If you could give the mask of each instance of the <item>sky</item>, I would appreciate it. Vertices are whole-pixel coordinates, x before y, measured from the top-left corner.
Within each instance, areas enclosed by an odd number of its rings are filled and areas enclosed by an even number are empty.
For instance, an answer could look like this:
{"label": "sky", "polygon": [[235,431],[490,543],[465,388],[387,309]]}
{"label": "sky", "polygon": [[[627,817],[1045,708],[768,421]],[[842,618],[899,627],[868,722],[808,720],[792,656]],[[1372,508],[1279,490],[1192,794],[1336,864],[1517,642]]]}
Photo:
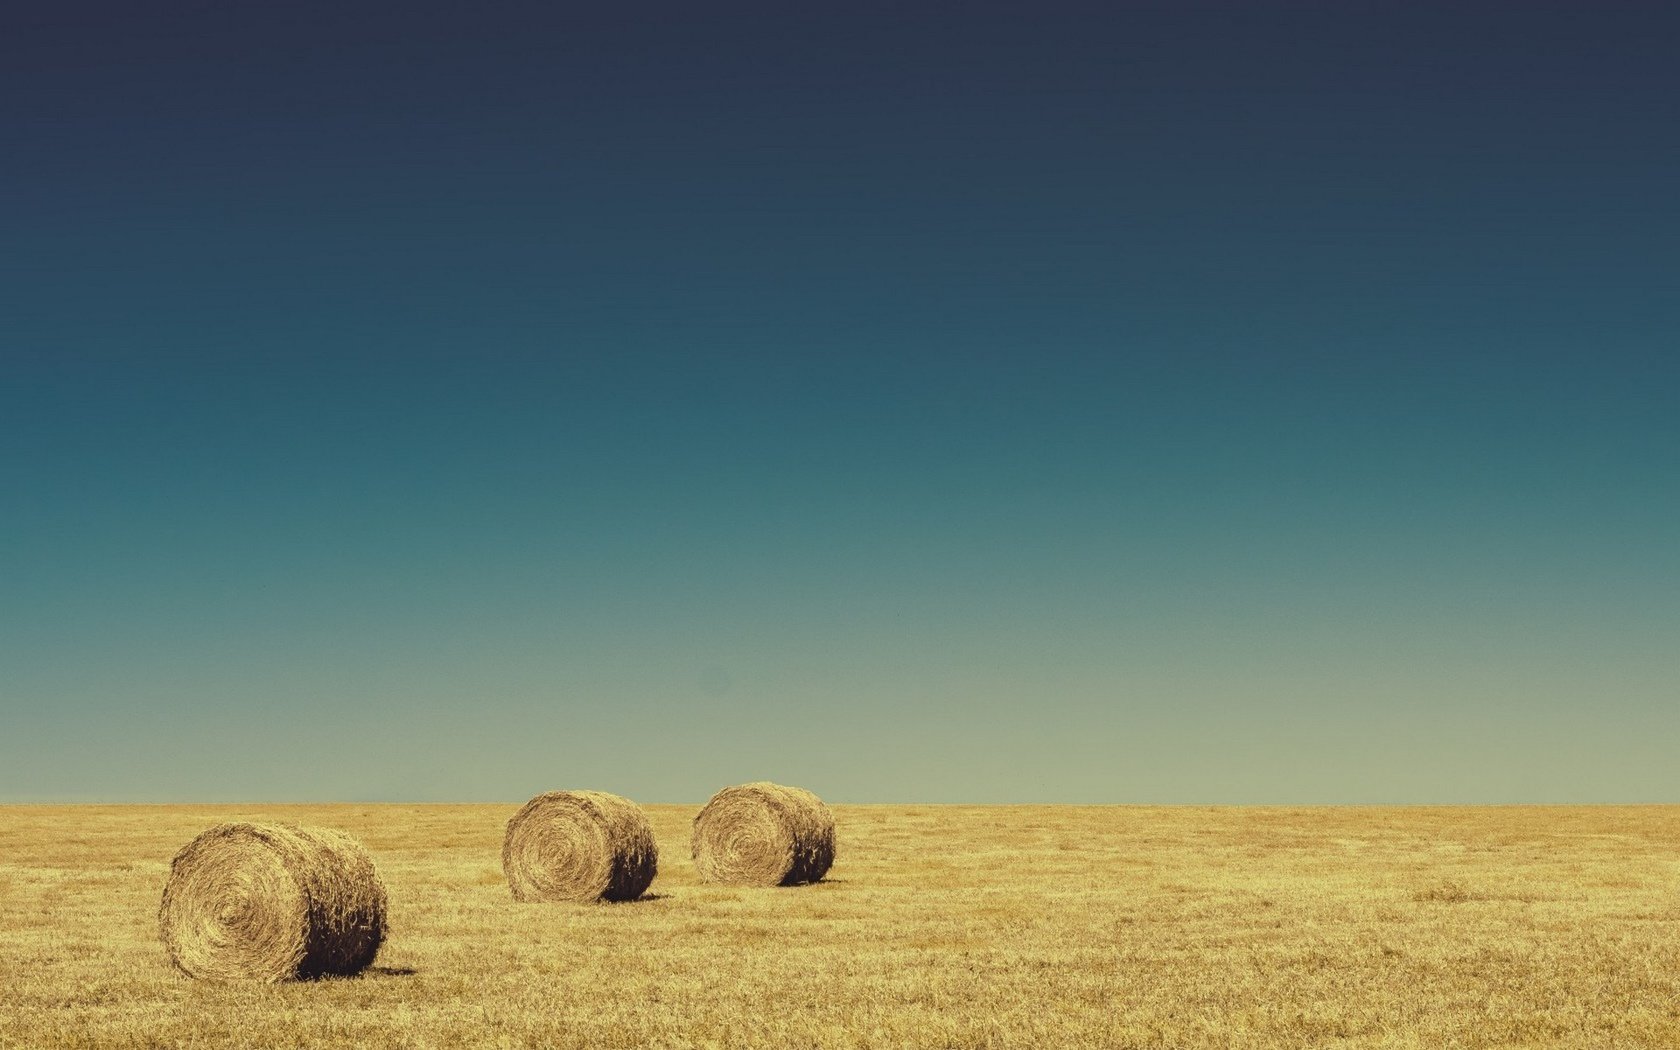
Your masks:
{"label": "sky", "polygon": [[688,803],[746,779],[801,784],[836,802],[1349,803],[1680,802],[1680,17],[1662,5],[1196,4],[211,4],[38,4],[0,17],[0,801],[504,801],[571,787]]}

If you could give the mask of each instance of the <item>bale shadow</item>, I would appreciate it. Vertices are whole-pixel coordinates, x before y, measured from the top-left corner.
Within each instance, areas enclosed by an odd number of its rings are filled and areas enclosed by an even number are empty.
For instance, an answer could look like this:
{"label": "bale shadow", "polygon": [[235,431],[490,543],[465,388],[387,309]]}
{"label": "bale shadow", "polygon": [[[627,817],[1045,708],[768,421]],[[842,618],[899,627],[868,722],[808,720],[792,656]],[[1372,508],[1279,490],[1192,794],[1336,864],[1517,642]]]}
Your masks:
{"label": "bale shadow", "polygon": [[393,978],[415,976],[419,970],[408,967],[373,966],[363,971],[363,976],[367,978]]}

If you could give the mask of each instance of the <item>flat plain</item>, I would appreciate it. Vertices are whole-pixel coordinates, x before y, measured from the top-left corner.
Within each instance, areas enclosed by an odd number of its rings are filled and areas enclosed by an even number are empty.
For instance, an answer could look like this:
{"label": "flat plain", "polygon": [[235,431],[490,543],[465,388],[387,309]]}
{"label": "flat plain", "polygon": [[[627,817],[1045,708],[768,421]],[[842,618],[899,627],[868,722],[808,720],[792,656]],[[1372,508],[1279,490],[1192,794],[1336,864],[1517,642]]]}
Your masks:
{"label": "flat plain", "polygon": [[[688,823],[698,806],[648,806],[662,854],[650,897],[626,904],[544,905],[514,903],[499,869],[499,842],[512,805],[0,806],[0,1045],[23,1047],[1159,1047],[1184,1048],[1413,1047],[1671,1048],[1680,1046],[1680,807],[1386,808],[836,806],[840,854],[827,882],[800,888],[752,889],[699,884],[688,856]],[[156,912],[171,855],[203,827],[227,819],[287,820],[343,828],[366,843],[390,891],[390,935],[373,970],[354,978],[274,986],[195,983],[173,970],[157,938]]]}

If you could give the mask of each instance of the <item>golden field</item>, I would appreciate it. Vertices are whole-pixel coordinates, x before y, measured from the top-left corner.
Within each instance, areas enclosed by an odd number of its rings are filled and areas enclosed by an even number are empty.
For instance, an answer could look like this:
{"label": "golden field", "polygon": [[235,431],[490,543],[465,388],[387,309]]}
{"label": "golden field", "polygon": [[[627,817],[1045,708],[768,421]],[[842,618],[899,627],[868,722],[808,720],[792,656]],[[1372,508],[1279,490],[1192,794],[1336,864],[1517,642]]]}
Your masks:
{"label": "golden field", "polygon": [[[649,898],[628,904],[524,905],[512,901],[498,864],[503,825],[518,806],[242,806],[0,807],[0,1046],[507,1047],[1551,1047],[1680,1048],[1680,808],[1241,808],[836,806],[840,851],[829,881],[805,888],[747,889],[699,884],[688,857],[688,823],[697,806],[649,806],[663,857]],[[358,978],[275,986],[198,984],[173,971],[157,939],[156,912],[170,856],[203,827],[227,819],[279,819],[341,827],[366,843],[390,891],[390,935],[374,969]]]}

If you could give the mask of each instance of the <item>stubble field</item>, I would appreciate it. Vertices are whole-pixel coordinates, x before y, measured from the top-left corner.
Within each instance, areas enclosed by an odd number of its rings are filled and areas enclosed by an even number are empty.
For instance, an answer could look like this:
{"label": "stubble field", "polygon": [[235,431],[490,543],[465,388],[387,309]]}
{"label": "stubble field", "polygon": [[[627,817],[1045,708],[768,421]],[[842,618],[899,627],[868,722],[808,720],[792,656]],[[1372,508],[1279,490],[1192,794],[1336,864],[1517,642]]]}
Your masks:
{"label": "stubble field", "polygon": [[[650,898],[628,904],[524,905],[512,901],[498,865],[502,828],[517,806],[0,807],[0,1046],[595,1047],[1446,1047],[1669,1048],[1680,1046],[1680,807],[1438,809],[836,806],[840,851],[829,881],[802,888],[748,889],[699,884],[688,858],[688,823],[697,806],[649,806],[662,855]],[[359,977],[274,987],[195,983],[172,969],[157,939],[156,912],[170,856],[203,827],[227,819],[279,819],[341,827],[366,843],[390,891],[390,936],[373,970]]]}

